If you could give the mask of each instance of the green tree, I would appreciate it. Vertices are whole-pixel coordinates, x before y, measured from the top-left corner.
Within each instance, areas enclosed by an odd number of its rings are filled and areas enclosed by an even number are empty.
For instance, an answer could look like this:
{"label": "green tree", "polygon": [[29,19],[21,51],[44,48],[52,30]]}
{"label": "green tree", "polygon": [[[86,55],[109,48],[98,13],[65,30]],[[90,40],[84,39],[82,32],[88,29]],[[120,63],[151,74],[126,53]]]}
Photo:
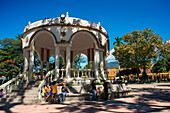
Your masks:
{"label": "green tree", "polygon": [[164,58],[167,59],[168,62],[167,65],[168,63],[167,72],[170,71],[170,43],[165,43],[166,51],[164,55]]}
{"label": "green tree", "polygon": [[153,65],[155,66],[152,67],[152,72],[155,73],[161,73],[169,71],[168,70],[168,60],[166,58],[162,58],[160,59],[156,62],[157,63]]}
{"label": "green tree", "polygon": [[76,69],[80,69],[81,67],[81,65],[79,64],[87,62],[84,60],[84,57],[82,57],[82,54],[80,54],[76,56],[73,61],[73,68]]}
{"label": "green tree", "polygon": [[65,63],[64,60],[62,56],[60,56],[59,68],[62,69],[66,68],[65,67]]}
{"label": "green tree", "polygon": [[11,59],[9,60],[7,60],[3,62],[1,62],[0,67],[0,76],[10,77],[8,78],[12,79],[10,78],[14,77],[19,74],[19,66],[18,68],[15,64],[15,61]]}
{"label": "green tree", "polygon": [[[142,68],[144,71],[143,75],[144,74],[143,78],[145,79],[148,77],[144,77],[145,75],[148,76],[144,73],[146,73],[146,69],[151,67],[152,65],[152,61],[157,59],[157,57],[165,52],[163,46],[162,40],[163,40],[158,34],[154,34],[153,30],[151,29],[146,28],[145,30],[135,31],[128,33],[121,37],[124,43],[114,46],[115,51],[113,54],[118,61],[121,67],[128,68],[135,68],[137,69]],[[139,78],[139,75],[138,76]]]}
{"label": "green tree", "polygon": [[41,65],[40,58],[37,52],[35,50],[34,52],[34,67],[37,74],[38,72],[38,66],[40,66]]}
{"label": "green tree", "polygon": [[12,59],[12,60],[16,62],[14,62],[16,66],[20,68],[20,72],[22,72],[23,66],[23,64],[24,58],[22,54],[21,41],[21,37],[20,33],[17,37],[16,35],[16,39],[4,38],[6,39],[0,40],[0,47],[1,45],[0,50],[0,62],[4,62],[4,61]]}

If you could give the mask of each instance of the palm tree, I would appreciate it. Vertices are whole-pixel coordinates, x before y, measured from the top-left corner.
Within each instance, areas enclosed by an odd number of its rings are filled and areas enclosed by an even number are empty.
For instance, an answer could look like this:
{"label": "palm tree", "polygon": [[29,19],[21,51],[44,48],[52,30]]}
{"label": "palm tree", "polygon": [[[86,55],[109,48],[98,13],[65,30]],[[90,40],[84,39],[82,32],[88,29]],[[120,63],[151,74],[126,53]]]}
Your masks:
{"label": "palm tree", "polygon": [[[113,46],[120,46],[122,44],[121,40],[123,39],[118,37],[120,36],[118,36],[115,38],[115,42],[113,42]],[[119,72],[119,78],[120,76],[120,65],[118,65],[119,67],[118,66]],[[113,54],[114,56],[114,53]]]}

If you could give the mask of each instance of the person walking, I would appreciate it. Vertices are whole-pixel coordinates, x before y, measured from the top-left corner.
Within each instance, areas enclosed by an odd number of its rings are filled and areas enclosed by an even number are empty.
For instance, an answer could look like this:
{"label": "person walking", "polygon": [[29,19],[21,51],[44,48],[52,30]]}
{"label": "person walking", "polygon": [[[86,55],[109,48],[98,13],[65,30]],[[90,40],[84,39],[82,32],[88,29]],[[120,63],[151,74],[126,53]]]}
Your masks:
{"label": "person walking", "polygon": [[96,89],[95,80],[93,80],[92,83],[92,100],[97,100],[96,95]]}
{"label": "person walking", "polygon": [[62,100],[64,103],[65,99],[65,96],[69,94],[66,93],[69,93],[68,88],[66,85],[66,83],[63,83],[63,85],[61,91],[61,92],[58,96],[58,101],[60,104],[61,98],[62,95]]}

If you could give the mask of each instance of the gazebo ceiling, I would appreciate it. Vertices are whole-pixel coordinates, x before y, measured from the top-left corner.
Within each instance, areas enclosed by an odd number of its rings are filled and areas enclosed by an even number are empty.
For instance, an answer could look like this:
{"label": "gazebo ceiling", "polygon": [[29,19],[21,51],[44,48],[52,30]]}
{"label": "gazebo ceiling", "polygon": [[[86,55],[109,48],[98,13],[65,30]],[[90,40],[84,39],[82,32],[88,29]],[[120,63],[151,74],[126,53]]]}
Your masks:
{"label": "gazebo ceiling", "polygon": [[54,49],[54,42],[52,38],[49,34],[45,33],[41,33],[35,40],[35,42],[34,42],[36,47],[45,48]]}
{"label": "gazebo ceiling", "polygon": [[93,42],[94,43],[90,36],[88,36],[88,35],[84,33],[79,33],[81,34],[76,35],[73,40],[72,43],[71,51],[72,49],[73,51],[76,50],[86,50],[90,48],[94,48]]}

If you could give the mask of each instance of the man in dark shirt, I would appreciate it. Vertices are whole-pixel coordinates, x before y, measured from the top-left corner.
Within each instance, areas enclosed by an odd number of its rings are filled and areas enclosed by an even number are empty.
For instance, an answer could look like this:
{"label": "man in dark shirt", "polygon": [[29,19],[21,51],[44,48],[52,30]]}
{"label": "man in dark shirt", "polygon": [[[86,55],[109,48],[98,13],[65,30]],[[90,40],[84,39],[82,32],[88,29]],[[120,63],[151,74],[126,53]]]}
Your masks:
{"label": "man in dark shirt", "polygon": [[63,85],[61,91],[61,92],[58,96],[58,100],[60,103],[61,99],[61,94],[63,96],[62,101],[66,100],[65,99],[65,95],[66,97],[67,93],[69,93],[68,89],[65,82],[64,84],[63,82]]}
{"label": "man in dark shirt", "polygon": [[103,99],[108,100],[108,82],[104,80],[104,85],[103,83],[104,88],[105,98]]}
{"label": "man in dark shirt", "polygon": [[95,80],[93,80],[92,83],[92,100],[97,100],[96,95],[96,89]]}

